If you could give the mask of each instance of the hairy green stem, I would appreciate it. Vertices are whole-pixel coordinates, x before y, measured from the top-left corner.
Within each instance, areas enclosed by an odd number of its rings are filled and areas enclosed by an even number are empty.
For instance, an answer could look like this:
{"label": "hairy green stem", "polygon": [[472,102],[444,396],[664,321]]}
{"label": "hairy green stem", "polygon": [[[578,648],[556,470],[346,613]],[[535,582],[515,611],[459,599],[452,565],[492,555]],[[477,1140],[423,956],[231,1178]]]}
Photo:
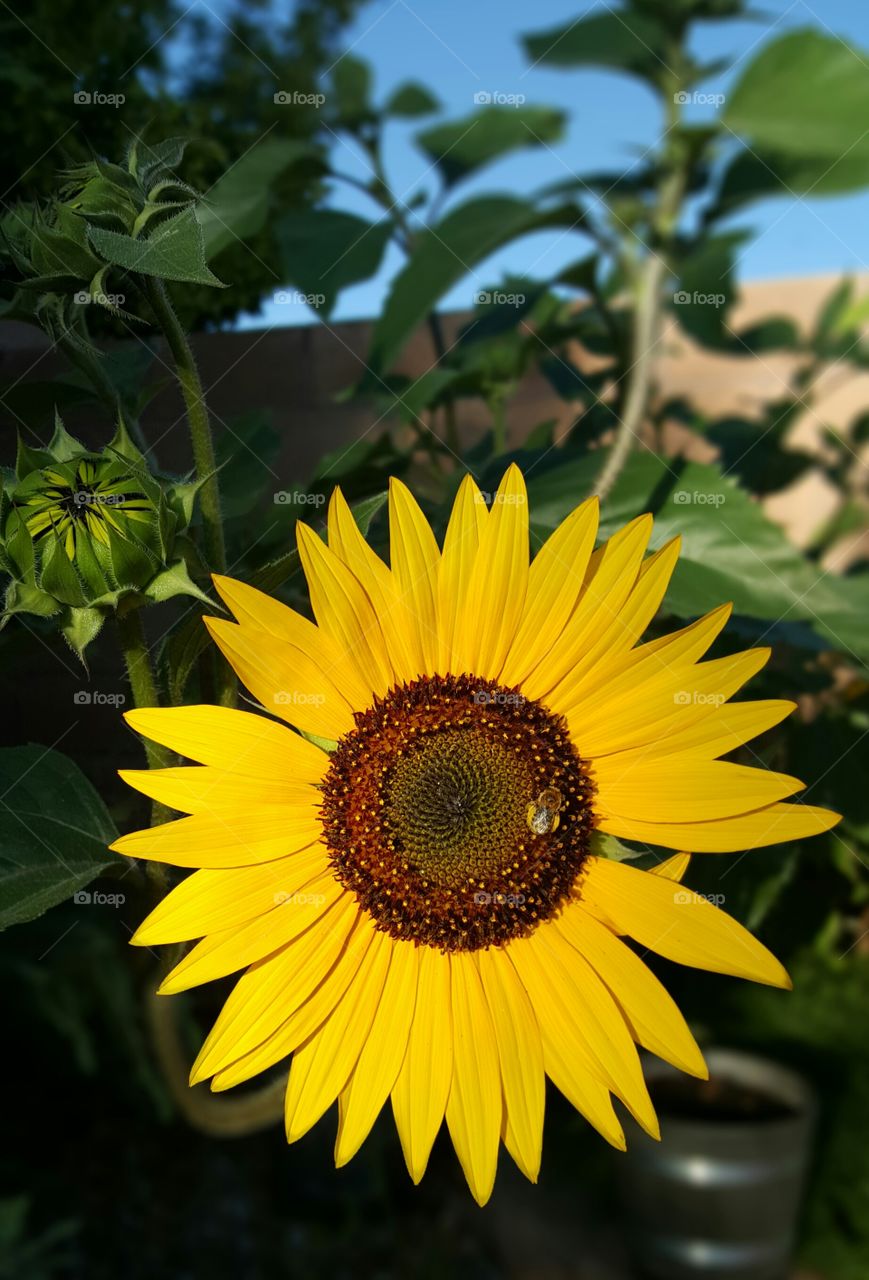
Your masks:
{"label": "hairy green stem", "polygon": [[502,395],[495,395],[490,401],[493,424],[493,456],[498,457],[507,451],[507,426],[504,399]]}
{"label": "hairy green stem", "polygon": [[[199,497],[203,526],[203,547],[209,567],[214,572],[223,573],[227,570],[218,477],[210,422],[205,395],[191,347],[173,309],[162,281],[149,276],[145,282],[145,291],[158,324],[166,339],[175,363],[176,374],[185,404],[197,478],[202,482]],[[203,683],[219,704],[235,706],[235,679],[227,662],[212,649],[202,656],[200,667]]]}
{"label": "hairy green stem", "polygon": [[[141,618],[141,610],[133,609],[117,616],[117,626],[120,646],[122,651],[131,688],[133,702],[136,707],[153,707],[159,705],[159,698]],[[170,767],[174,762],[173,755],[166,747],[146,740],[144,746],[148,768],[155,769]],[[148,860],[146,864],[146,875],[161,898],[168,892],[169,884],[166,870],[160,863]],[[156,826],[172,818],[171,810],[156,800],[151,805],[151,825]]]}
{"label": "hairy green stem", "polygon": [[159,326],[167,341],[175,363],[176,373],[185,403],[197,478],[201,481],[200,500],[204,533],[204,548],[210,567],[217,572],[225,572],[226,564],[218,478],[209,416],[204,392],[190,345],[173,309],[162,280],[148,276],[145,287],[147,296]]}
{"label": "hairy green stem", "polygon": [[[658,187],[657,201],[651,220],[653,243],[641,264],[634,269],[634,316],[629,353],[628,381],[622,407],[620,424],[606,461],[592,492],[603,500],[608,496],[620,475],[637,440],[646,415],[652,382],[654,356],[663,310],[663,286],[670,270],[667,255],[687,185],[689,164],[681,154],[667,168]],[[676,101],[679,83],[674,80],[674,88],[667,102],[667,134],[679,124],[680,115]]]}

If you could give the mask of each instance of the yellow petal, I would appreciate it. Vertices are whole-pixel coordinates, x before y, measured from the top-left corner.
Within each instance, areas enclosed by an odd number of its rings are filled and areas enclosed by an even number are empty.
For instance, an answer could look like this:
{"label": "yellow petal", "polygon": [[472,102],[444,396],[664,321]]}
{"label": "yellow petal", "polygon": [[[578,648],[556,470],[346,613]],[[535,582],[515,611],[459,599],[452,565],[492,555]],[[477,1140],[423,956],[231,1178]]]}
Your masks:
{"label": "yellow petal", "polygon": [[538,666],[523,683],[526,692],[533,698],[545,698],[554,707],[561,707],[564,701],[559,695],[559,686],[572,672],[587,650],[591,640],[617,616],[636,580],[652,528],[652,516],[642,514],[611,538],[592,556],[583,592],[563,632]]}
{"label": "yellow petal", "polygon": [[511,1154],[526,1177],[536,1183],[541,1161],[545,1101],[545,1080],[542,1044],[536,1014],[512,963],[501,948],[490,948],[476,953],[487,1003],[492,1017],[499,1055],[505,1115],[509,1120]]}
{"label": "yellow petal", "polygon": [[450,955],[454,1055],[452,1080],[446,1108],[447,1125],[457,1154],[473,1196],[481,1206],[488,1201],[494,1185],[503,1112],[499,1059],[495,1030],[485,997],[479,973],[471,953],[457,952]]}
{"label": "yellow petal", "polygon": [[136,732],[190,759],[251,778],[316,783],[320,781],[329,760],[321,750],[285,727],[260,715],[219,706],[201,705],[167,708],[142,708],[124,712],[124,718]]}
{"label": "yellow petal", "polygon": [[[251,1078],[287,1057],[312,1036],[342,1001],[363,959],[374,940],[375,930],[369,916],[359,913],[356,903],[350,930],[331,966],[326,966],[326,976],[317,983],[317,975],[323,973],[323,964],[318,960],[313,963],[307,962],[291,974],[291,996],[286,1006],[293,1011],[262,1039],[220,1068],[210,1083],[213,1091],[225,1090]],[[325,947],[332,945],[327,937],[322,940]]]}
{"label": "yellow petal", "polygon": [[[393,682],[393,674],[379,622],[371,602],[356,577],[310,528],[299,521],[297,528],[298,549],[308,584],[311,604],[321,630],[333,639],[344,657],[356,663],[369,690],[382,697]],[[362,709],[371,703],[370,692],[368,699],[356,709]]]}
{"label": "yellow petal", "polygon": [[252,965],[235,985],[195,1061],[191,1074],[192,1085],[221,1070],[261,1044],[305,1002],[328,974],[348,940],[359,917],[358,906],[353,895],[346,893],[313,926],[284,946],[278,953]]}
{"label": "yellow petal", "polygon": [[550,981],[558,996],[563,1009],[563,1021],[573,1021],[578,1034],[583,1037],[594,1060],[600,1065],[607,1084],[625,1104],[639,1124],[653,1137],[659,1137],[658,1123],[645,1082],[636,1048],[622,1013],[609,992],[591,967],[550,922],[541,926],[528,941],[540,951]]}
{"label": "yellow petal", "polygon": [[297,1141],[319,1120],[347,1082],[368,1037],[383,990],[394,942],[388,934],[375,930],[345,997],[337,1004],[324,1023],[293,1055],[285,1102],[286,1137],[289,1142]]}
{"label": "yellow petal", "polygon": [[561,634],[582,590],[599,522],[599,500],[591,498],[576,508],[554,531],[533,558],[529,572],[527,593],[521,621],[507,657],[502,674],[502,682],[511,687],[518,684],[538,665]]}
{"label": "yellow petal", "polygon": [[524,480],[518,468],[512,463],[502,480],[480,537],[479,547],[470,576],[466,595],[460,606],[454,638],[454,660],[467,671],[486,678],[498,678],[522,617],[529,569],[529,524],[528,503]]}
{"label": "yellow petal", "polygon": [[648,873],[657,875],[676,882],[681,882],[690,864],[691,854],[686,852],[679,852],[650,868]]}
{"label": "yellow petal", "polygon": [[796,703],[784,700],[763,700],[742,702],[726,702],[704,718],[677,729],[668,735],[644,746],[618,753],[618,758],[626,763],[636,758],[647,758],[651,750],[656,758],[690,752],[696,758],[711,759],[725,754],[778,724],[796,709]]}
{"label": "yellow petal", "polygon": [[580,753],[588,759],[662,740],[671,733],[709,717],[768,661],[770,649],[763,648],[698,664],[687,671],[677,669],[636,690],[636,700],[631,706],[624,703],[617,707],[576,710],[567,714],[568,722]]}
{"label": "yellow petal", "polygon": [[335,1163],[339,1168],[349,1161],[364,1141],[393,1088],[405,1056],[416,1001],[420,948],[408,943],[394,943],[382,996],[375,1013],[370,1032],[350,1077],[339,1099],[339,1126],[335,1149]]}
{"label": "yellow petal", "polygon": [[274,598],[242,582],[219,575],[212,575],[216,589],[239,623],[256,631],[264,631],[276,639],[285,641],[316,659],[351,706],[360,707],[367,704],[371,691],[362,678],[352,656],[344,653],[332,637],[308,619]]}
{"label": "yellow petal", "polygon": [[514,942],[506,950],[508,959],[513,963],[534,1007],[540,1029],[546,1073],[569,1101],[602,1135],[614,1147],[625,1151],[626,1145],[623,1131],[612,1106],[609,1090],[603,1082],[601,1066],[592,1057],[585,1037],[578,1031],[575,1020],[564,1018],[560,998],[549,977],[541,950],[528,946],[520,946]]}
{"label": "yellow petal", "polygon": [[625,762],[624,753],[600,759],[593,766],[596,794],[594,800],[595,813],[608,821],[608,827],[615,835],[619,820],[638,820],[652,824],[701,822],[728,817],[758,809],[794,794],[805,786],[799,779],[771,771],[719,761],[697,760],[690,754],[669,756],[660,761],[653,759],[651,746],[646,760],[634,756]]}
{"label": "yellow petal", "polygon": [[425,1170],[434,1140],[443,1120],[452,1076],[453,1060],[453,1025],[450,984],[450,965],[447,957],[434,949],[424,946],[419,948],[419,973],[416,1005],[405,1057],[391,1095],[394,1116],[407,1168],[414,1183],[419,1182]]}
{"label": "yellow petal", "polygon": [[675,538],[646,560],[626,601],[616,612],[601,618],[595,634],[591,637],[571,670],[552,695],[559,702],[569,703],[575,698],[577,691],[594,678],[596,669],[601,662],[611,663],[618,654],[631,650],[654,616],[663,598],[677,561],[680,547],[680,540]]}
{"label": "yellow petal", "polygon": [[712,904],[687,889],[659,876],[653,876],[620,862],[591,857],[581,885],[581,901],[594,912],[599,905],[620,931],[632,937],[642,945],[678,963],[744,978],[773,986],[790,987],[788,975],[777,959],[742,926]]}
{"label": "yellow petal", "polygon": [[592,917],[578,904],[571,906],[558,917],[555,927],[584,957],[607,986],[618,1003],[634,1039],[655,1054],[692,1075],[707,1079],[708,1072],[701,1053],[681,1013],[668,993],[639,957],[604,925]]}
{"label": "yellow petal", "polygon": [[710,821],[677,823],[648,822],[632,819],[602,817],[598,825],[602,831],[634,841],[682,849],[688,844],[695,853],[723,853],[756,848],[785,841],[805,838],[830,829],[840,821],[841,815],[823,808],[801,804],[776,803],[752,812]]}
{"label": "yellow petal", "polygon": [[338,900],[344,890],[332,873],[324,853],[321,861],[328,868],[312,878],[300,870],[293,879],[287,878],[287,887],[275,892],[273,909],[241,925],[209,934],[191,950],[163,981],[158,989],[160,994],[174,994],[226,976],[270,955],[317,923],[325,911]]}
{"label": "yellow petal", "polygon": [[[629,701],[633,703],[654,693],[663,682],[676,675],[681,680],[694,676],[699,669],[695,664],[705,653],[726,624],[732,609],[731,605],[722,605],[704,617],[675,632],[598,663],[594,670],[586,673],[576,684],[570,672],[563,684],[552,692],[551,704],[563,713],[581,715],[584,719],[605,718],[622,710]],[[565,697],[558,696],[562,686]]]}
{"label": "yellow petal", "polygon": [[461,674],[464,670],[456,645],[457,629],[462,606],[470,590],[471,577],[483,531],[487,523],[488,513],[484,497],[470,475],[466,475],[461,482],[451,513],[445,536],[438,578],[439,672]]}
{"label": "yellow petal", "polygon": [[[294,806],[319,803],[320,795],[310,783],[293,781],[289,776],[280,781],[272,778],[257,779],[209,766],[191,766],[162,769],[119,770],[119,776],[130,786],[171,809],[190,814],[240,809],[249,811],[253,806]],[[328,756],[320,751],[324,774],[328,765]]]}
{"label": "yellow petal", "polygon": [[426,674],[435,671],[438,656],[437,589],[440,553],[429,524],[413,496],[402,482],[391,476],[389,489],[390,561],[400,594],[406,604],[417,650],[421,654],[420,666]]}
{"label": "yellow petal", "polygon": [[424,660],[406,604],[400,593],[393,573],[368,544],[340,490],[336,487],[331,498],[328,513],[328,532],[329,546],[359,581],[371,601],[382,630],[387,650],[397,679],[407,682],[424,673]]}
{"label": "yellow petal", "polygon": [[292,886],[313,877],[322,867],[325,856],[324,847],[318,842],[310,847],[278,860],[253,866],[218,870],[209,869],[196,871],[185,879],[164,898],[139,927],[131,940],[135,944],[148,946],[186,941],[224,930],[232,930],[270,910],[275,904],[277,895],[292,891]]}
{"label": "yellow petal", "polygon": [[122,836],[109,847],[127,856],[156,860],[176,866],[218,868],[241,867],[285,857],[316,842],[322,834],[322,827],[316,810],[308,806],[274,806],[247,814],[236,810],[218,814],[199,814]]}
{"label": "yellow petal", "polygon": [[354,726],[352,708],[316,660],[302,651],[261,632],[213,618],[204,618],[209,631],[241,681],[269,712],[307,732],[336,741]]}

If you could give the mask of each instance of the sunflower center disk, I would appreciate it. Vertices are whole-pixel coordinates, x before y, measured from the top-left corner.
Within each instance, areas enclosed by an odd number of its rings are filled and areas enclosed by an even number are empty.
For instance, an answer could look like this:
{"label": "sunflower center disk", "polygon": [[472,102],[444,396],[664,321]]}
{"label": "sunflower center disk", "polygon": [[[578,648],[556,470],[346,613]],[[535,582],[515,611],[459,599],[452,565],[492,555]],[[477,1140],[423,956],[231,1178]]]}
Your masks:
{"label": "sunflower center disk", "polygon": [[354,892],[382,931],[444,950],[476,950],[528,933],[557,911],[570,894],[589,848],[592,786],[563,720],[519,692],[467,676],[433,676],[399,687],[356,717],[356,727],[339,742],[323,785],[322,817],[327,845],[339,880]]}

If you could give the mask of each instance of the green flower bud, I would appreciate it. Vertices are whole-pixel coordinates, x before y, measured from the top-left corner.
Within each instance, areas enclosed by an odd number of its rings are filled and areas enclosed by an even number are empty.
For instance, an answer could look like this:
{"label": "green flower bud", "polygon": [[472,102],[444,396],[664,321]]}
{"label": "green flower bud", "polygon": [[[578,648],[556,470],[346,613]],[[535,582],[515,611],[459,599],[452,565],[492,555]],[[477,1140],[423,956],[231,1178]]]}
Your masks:
{"label": "green flower bud", "polygon": [[208,600],[191,579],[188,566],[196,554],[184,535],[191,518],[197,485],[181,484],[153,475],[121,424],[112,442],[101,452],[88,451],[58,423],[47,451],[20,446],[15,477],[5,490],[0,508],[0,563],[10,577],[3,620],[19,612],[54,618],[80,657],[110,612],[185,594]]}

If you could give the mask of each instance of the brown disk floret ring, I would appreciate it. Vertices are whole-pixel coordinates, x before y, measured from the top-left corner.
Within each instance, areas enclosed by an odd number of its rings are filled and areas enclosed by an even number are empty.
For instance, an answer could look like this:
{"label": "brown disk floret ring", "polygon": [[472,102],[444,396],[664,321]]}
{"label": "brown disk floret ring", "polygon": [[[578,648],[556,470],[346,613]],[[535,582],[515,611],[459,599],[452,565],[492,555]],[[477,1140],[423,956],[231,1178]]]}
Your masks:
{"label": "brown disk floret ring", "polygon": [[563,720],[518,691],[467,675],[425,677],[394,689],[355,717],[356,726],[339,741],[322,786],[321,814],[327,846],[339,880],[355,894],[381,931],[444,951],[478,950],[530,933],[542,921],[554,915],[571,894],[588,853],[593,826],[592,784]]}

